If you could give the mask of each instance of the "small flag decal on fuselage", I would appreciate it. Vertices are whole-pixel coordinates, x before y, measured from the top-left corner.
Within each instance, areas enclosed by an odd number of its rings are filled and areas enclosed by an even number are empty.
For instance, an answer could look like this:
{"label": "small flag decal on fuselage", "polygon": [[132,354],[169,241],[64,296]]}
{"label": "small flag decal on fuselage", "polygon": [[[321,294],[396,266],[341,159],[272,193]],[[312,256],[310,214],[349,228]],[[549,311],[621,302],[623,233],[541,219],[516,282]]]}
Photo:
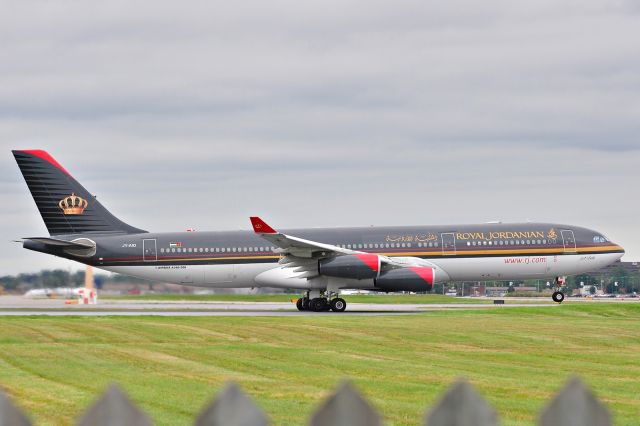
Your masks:
{"label": "small flag decal on fuselage", "polygon": [[171,242],[169,245],[170,248],[181,248],[182,246],[182,242]]}

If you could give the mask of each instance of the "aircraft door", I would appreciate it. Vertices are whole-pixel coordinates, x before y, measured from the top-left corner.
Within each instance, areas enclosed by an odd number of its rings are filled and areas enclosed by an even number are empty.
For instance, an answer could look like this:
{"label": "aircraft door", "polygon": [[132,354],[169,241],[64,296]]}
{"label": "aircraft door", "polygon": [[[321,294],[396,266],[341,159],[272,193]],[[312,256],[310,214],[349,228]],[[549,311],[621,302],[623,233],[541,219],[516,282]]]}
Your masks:
{"label": "aircraft door", "polygon": [[157,261],[157,246],[156,239],[143,239],[143,261],[148,262]]}
{"label": "aircraft door", "polygon": [[456,255],[456,250],[455,233],[441,233],[442,245],[442,249],[443,255]]}
{"label": "aircraft door", "polygon": [[562,240],[563,238],[564,250],[566,252],[571,252],[575,253],[576,251],[576,243],[574,233],[572,230],[562,230],[561,232]]}

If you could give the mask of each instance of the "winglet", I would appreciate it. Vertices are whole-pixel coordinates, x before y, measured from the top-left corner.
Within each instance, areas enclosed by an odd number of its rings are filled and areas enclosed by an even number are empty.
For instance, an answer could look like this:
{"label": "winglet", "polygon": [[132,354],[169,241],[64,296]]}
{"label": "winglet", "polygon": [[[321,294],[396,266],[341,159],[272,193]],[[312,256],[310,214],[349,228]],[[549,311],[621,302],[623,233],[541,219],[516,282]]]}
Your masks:
{"label": "winglet", "polygon": [[250,217],[251,222],[254,230],[254,232],[261,234],[276,234],[277,232],[260,218],[258,217]]}

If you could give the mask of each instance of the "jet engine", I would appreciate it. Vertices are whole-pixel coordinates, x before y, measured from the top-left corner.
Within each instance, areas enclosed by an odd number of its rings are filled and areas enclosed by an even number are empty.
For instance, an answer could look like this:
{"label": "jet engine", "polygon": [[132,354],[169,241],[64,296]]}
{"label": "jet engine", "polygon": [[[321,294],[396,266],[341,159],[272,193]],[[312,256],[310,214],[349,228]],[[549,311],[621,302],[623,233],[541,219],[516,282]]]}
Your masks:
{"label": "jet engine", "polygon": [[319,260],[319,273],[326,276],[353,279],[369,279],[376,278],[379,274],[381,263],[380,257],[376,254],[364,253],[340,256]]}
{"label": "jet engine", "polygon": [[415,292],[429,291],[432,289],[435,278],[435,269],[431,267],[419,266],[408,267],[393,269],[382,272],[379,277],[374,280],[376,289],[377,290],[389,292],[402,291],[417,291]]}

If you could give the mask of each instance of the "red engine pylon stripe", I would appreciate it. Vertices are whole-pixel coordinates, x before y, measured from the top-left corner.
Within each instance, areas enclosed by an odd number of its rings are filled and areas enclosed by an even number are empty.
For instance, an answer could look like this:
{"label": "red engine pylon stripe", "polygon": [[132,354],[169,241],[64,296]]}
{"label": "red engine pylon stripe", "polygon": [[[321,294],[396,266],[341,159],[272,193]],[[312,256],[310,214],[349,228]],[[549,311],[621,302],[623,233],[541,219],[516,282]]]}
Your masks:
{"label": "red engine pylon stripe", "polygon": [[359,254],[355,254],[355,256],[368,266],[375,272],[379,272],[379,267],[380,263],[379,260],[378,255],[374,254],[365,253],[361,253]]}
{"label": "red engine pylon stripe", "polygon": [[411,270],[419,276],[425,281],[430,284],[433,284],[434,278],[434,269],[430,267],[410,267],[410,271]]}

